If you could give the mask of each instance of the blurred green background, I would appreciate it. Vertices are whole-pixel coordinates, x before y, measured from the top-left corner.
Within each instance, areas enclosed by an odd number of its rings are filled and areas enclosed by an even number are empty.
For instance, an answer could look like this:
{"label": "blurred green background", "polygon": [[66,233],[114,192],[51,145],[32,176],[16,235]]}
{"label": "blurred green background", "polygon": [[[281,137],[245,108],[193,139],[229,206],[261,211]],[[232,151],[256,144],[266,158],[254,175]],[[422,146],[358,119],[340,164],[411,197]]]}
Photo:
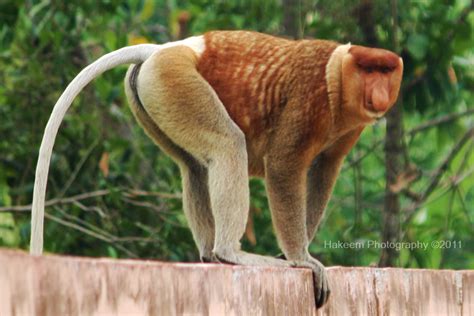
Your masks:
{"label": "blurred green background", "polygon": [[[7,1],[0,1],[0,246],[27,249],[30,230],[30,208],[36,160],[43,130],[54,104],[66,86],[82,68],[104,54],[127,45],[146,42],[161,43],[216,29],[247,29],[296,38],[320,38],[386,48],[402,54],[405,66],[404,80],[398,105],[386,118],[367,128],[360,141],[347,158],[322,225],[309,250],[327,265],[374,265],[408,267],[474,269],[474,4],[466,0],[425,1],[367,0],[348,1],[244,0],[214,1],[201,0],[125,1]],[[89,256],[132,257],[179,261],[198,261],[198,255],[184,217],[180,199],[181,184],[178,169],[147,137],[134,121],[126,103],[122,82],[127,67],[119,67],[103,75],[82,92],[63,122],[54,150],[48,185],[45,248],[47,252]],[[279,255],[262,180],[251,179],[251,217],[242,245],[249,251],[272,255]],[[350,249],[324,247],[330,241],[365,242],[374,241],[425,242],[446,241],[437,247],[395,250],[370,247]]]}

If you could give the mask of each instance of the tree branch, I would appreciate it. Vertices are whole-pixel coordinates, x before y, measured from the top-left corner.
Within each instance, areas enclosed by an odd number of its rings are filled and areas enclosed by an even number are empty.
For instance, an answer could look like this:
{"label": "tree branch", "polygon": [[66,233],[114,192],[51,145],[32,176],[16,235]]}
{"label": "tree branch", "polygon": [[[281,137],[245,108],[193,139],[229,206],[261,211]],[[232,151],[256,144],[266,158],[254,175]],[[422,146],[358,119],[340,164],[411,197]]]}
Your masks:
{"label": "tree branch", "polygon": [[442,124],[452,121],[456,120],[464,116],[468,116],[469,115],[474,114],[474,109],[470,109],[463,112],[457,113],[452,113],[430,120],[425,122],[421,124],[410,130],[407,134],[410,136],[412,136],[417,133],[436,126]]}
{"label": "tree branch", "polygon": [[[45,207],[48,207],[61,204],[76,204],[84,210],[92,208],[88,208],[90,207],[83,208],[81,203],[79,206],[77,203],[82,200],[103,196],[110,194],[110,190],[99,190],[97,191],[89,192],[69,197],[63,198],[54,198],[45,202]],[[182,197],[180,193],[175,194],[156,192],[151,192],[136,190],[126,190],[128,191],[121,193],[126,197],[132,198],[138,196],[152,196],[167,199],[177,199]],[[0,212],[27,212],[31,211],[32,204],[27,205],[9,206],[0,207]],[[147,205],[148,208],[152,206]]]}
{"label": "tree branch", "polygon": [[153,192],[138,190],[128,190],[128,192],[123,194],[127,197],[134,198],[132,197],[141,196],[152,196],[167,199],[181,199],[183,194],[179,193],[173,193]]}
{"label": "tree branch", "polygon": [[[108,190],[99,190],[97,191],[89,192],[65,198],[54,198],[45,202],[45,207],[54,206],[53,205],[74,203],[81,200],[107,195],[111,192]],[[19,211],[19,212],[26,211],[31,211],[32,204],[28,204],[30,205],[10,206],[4,207],[0,207],[0,212],[4,212]]]}
{"label": "tree branch", "polygon": [[157,206],[149,202],[136,201],[128,198],[123,198],[124,201],[132,205],[148,208],[153,210],[158,213],[165,213],[168,211],[163,208],[164,207]]}
{"label": "tree branch", "polygon": [[138,258],[139,256],[125,247],[121,245],[114,242],[114,240],[103,235],[76,224],[54,216],[46,212],[45,213],[45,217],[58,223],[62,225],[79,231],[83,233],[92,237],[114,245],[114,246],[128,254],[129,256],[134,258]]}
{"label": "tree branch", "polygon": [[405,222],[408,223],[413,217],[417,210],[427,199],[430,195],[437,187],[443,175],[447,169],[449,165],[466,143],[470,140],[474,139],[474,127],[469,129],[451,150],[434,174],[431,178],[431,180],[426,189],[421,195],[420,199],[416,202],[411,205],[407,210],[407,216]]}
{"label": "tree branch", "polygon": [[425,191],[422,195],[421,201],[425,200],[431,194],[438,184],[442,176],[447,169],[449,165],[454,158],[468,140],[474,137],[474,128],[472,128],[467,131],[454,147],[452,148],[450,152],[434,174],[430,183]]}
{"label": "tree branch", "polygon": [[96,139],[96,141],[92,143],[90,147],[86,150],[86,152],[79,162],[76,166],[73,172],[60,192],[58,196],[58,198],[62,198],[76,178],[82,168],[87,160],[90,156],[95,148],[98,144],[100,139]]}
{"label": "tree branch", "polygon": [[[461,118],[468,115],[474,114],[474,109],[470,109],[459,113],[452,113],[438,117],[420,124],[409,130],[405,135],[412,136],[418,133],[437,126],[441,124],[447,123]],[[378,148],[384,141],[384,137],[375,141],[370,148],[354,160],[348,161],[344,166],[342,170],[346,170],[354,165],[359,163]]]}

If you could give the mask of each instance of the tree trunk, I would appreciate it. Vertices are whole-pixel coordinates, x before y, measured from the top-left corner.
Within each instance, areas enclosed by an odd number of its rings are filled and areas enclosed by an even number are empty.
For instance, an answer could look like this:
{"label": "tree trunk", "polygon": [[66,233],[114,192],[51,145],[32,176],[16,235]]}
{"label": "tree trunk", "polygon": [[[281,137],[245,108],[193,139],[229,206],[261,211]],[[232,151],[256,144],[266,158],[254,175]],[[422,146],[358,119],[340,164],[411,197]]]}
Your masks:
{"label": "tree trunk", "polygon": [[299,19],[299,12],[300,0],[283,0],[283,28],[284,26],[283,34],[290,36],[295,39],[301,38],[300,26]]}
{"label": "tree trunk", "polygon": [[[382,242],[398,242],[400,234],[400,206],[399,193],[395,193],[390,189],[392,184],[394,184],[403,167],[404,149],[402,142],[403,132],[403,120],[401,102],[398,102],[386,116],[387,125],[384,151],[386,175],[386,183],[384,204],[382,226]],[[363,0],[356,11],[366,44],[370,46],[379,46],[377,40],[373,15],[374,9],[374,3],[370,0]],[[392,248],[388,247],[382,249],[379,266],[394,266],[398,258],[398,252]],[[398,51],[398,41],[396,37],[397,23],[397,4],[396,0],[391,0],[393,25],[392,30],[393,41],[392,46],[393,51]]]}
{"label": "tree trunk", "polygon": [[[401,173],[404,166],[404,162],[403,129],[403,111],[401,99],[402,95],[400,92],[399,101],[386,116],[387,123],[386,128],[386,136],[384,149],[386,176],[386,182],[382,230],[382,242],[396,242],[400,240],[400,197],[398,192],[392,192],[391,186],[397,182],[397,176]],[[385,267],[390,266],[395,266],[398,260],[398,253],[393,247],[387,247],[382,250],[379,266]],[[393,46],[394,51],[399,51],[399,44],[396,35],[398,26],[397,23],[397,0],[391,0],[392,11],[393,27],[392,26]]]}
{"label": "tree trunk", "polygon": [[[400,206],[399,193],[392,192],[391,187],[397,181],[397,177],[400,173],[403,167],[403,150],[402,141],[403,133],[402,108],[400,102],[386,115],[387,124],[386,129],[386,136],[384,149],[386,176],[386,183],[384,204],[382,230],[382,242],[398,242],[400,234]],[[398,252],[393,248],[387,247],[382,250],[379,266],[383,267],[396,265],[398,257]]]}

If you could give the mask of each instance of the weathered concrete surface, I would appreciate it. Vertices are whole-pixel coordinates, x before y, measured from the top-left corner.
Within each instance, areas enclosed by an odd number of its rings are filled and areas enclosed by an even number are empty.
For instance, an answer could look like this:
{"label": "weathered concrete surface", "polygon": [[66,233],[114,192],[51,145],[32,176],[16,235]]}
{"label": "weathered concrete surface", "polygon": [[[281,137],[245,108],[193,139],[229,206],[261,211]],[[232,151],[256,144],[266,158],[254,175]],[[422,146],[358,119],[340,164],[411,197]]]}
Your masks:
{"label": "weathered concrete surface", "polygon": [[20,251],[0,250],[0,315],[203,315],[451,315],[474,315],[474,271],[355,268],[334,267],[329,269],[329,279],[332,291],[328,304],[319,311],[315,312],[311,275],[310,271],[299,269],[259,268],[211,264],[187,264],[146,261],[99,259],[53,256],[34,257]]}
{"label": "weathered concrete surface", "polygon": [[319,315],[450,315],[474,315],[474,270],[455,271],[451,270],[402,269],[394,268],[350,268],[334,267],[329,269],[329,279],[332,293],[329,304],[319,311]]}

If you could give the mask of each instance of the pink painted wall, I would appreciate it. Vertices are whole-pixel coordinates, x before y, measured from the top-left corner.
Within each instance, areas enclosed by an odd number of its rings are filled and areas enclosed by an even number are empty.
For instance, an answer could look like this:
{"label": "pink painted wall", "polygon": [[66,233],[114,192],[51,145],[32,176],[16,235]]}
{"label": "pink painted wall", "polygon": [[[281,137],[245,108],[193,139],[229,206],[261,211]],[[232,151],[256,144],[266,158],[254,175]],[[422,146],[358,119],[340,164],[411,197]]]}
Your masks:
{"label": "pink painted wall", "polygon": [[98,259],[56,256],[33,257],[21,251],[0,250],[0,315],[184,315],[396,315],[474,315],[474,271],[391,269],[335,267],[329,269],[331,296],[327,304],[319,311],[315,311],[311,275],[309,270],[234,266],[215,264],[189,264],[149,261]]}

